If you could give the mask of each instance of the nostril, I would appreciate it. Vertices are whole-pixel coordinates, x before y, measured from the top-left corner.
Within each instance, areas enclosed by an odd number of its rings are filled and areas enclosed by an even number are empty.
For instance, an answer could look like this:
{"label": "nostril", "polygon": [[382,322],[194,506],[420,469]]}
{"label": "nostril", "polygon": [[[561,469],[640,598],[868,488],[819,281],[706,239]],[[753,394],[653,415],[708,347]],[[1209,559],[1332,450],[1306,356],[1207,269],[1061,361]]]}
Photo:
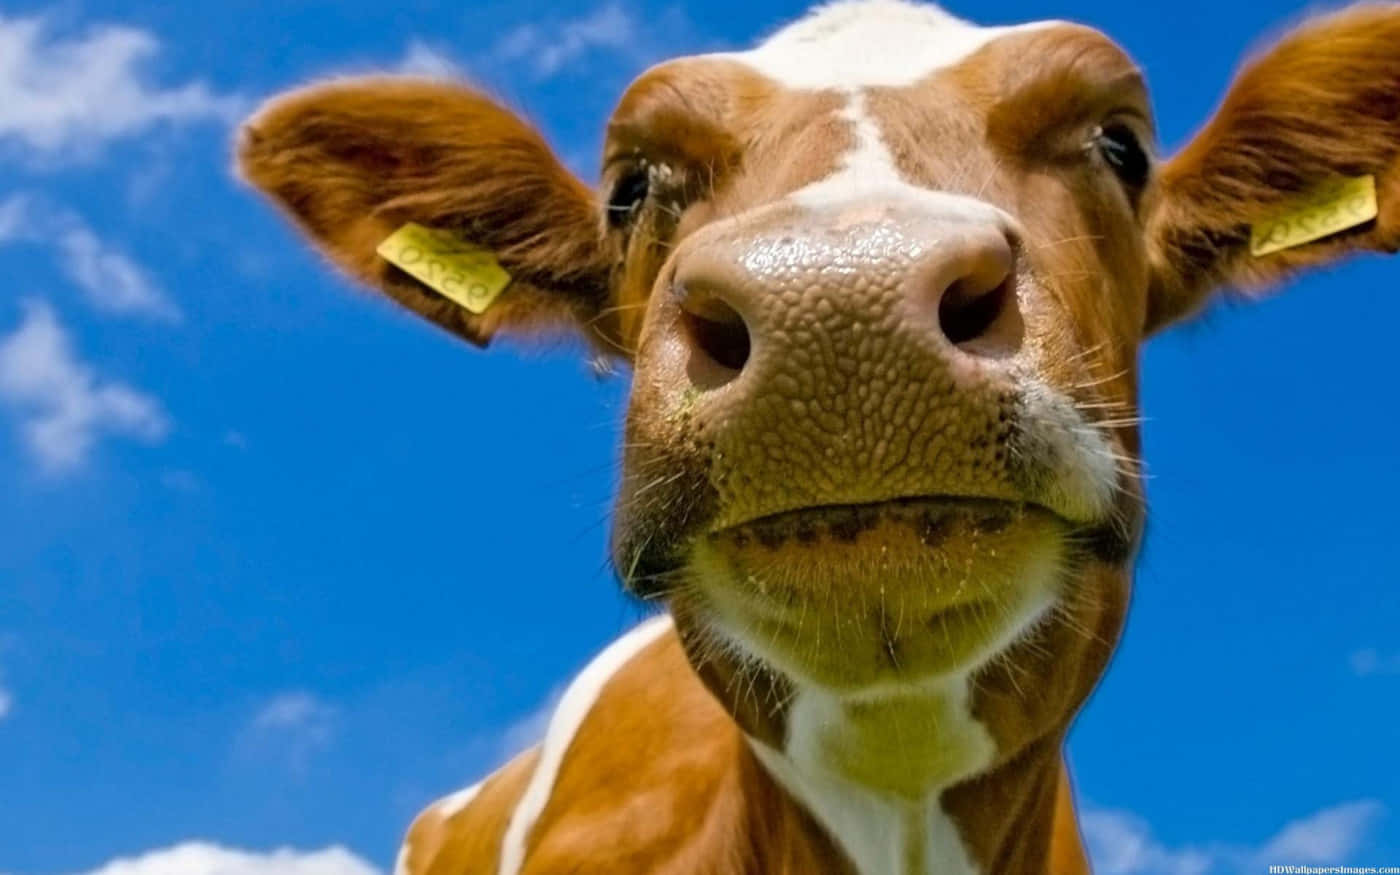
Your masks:
{"label": "nostril", "polygon": [[751,341],[747,325],[736,310],[717,297],[697,295],[688,295],[683,299],[681,307],[681,321],[694,347],[726,371],[735,372],[742,370],[750,357]]}
{"label": "nostril", "polygon": [[950,342],[967,352],[988,357],[999,357],[1013,354],[1019,346],[1022,328],[1017,305],[1014,275],[1009,275],[992,288],[979,288],[976,283],[966,280],[958,281],[941,296],[938,309],[940,329]]}
{"label": "nostril", "polygon": [[955,344],[963,344],[982,336],[993,323],[1004,306],[1009,290],[1009,279],[989,290],[976,290],[968,281],[959,281],[946,291],[939,301],[939,314],[940,326],[945,336]]}

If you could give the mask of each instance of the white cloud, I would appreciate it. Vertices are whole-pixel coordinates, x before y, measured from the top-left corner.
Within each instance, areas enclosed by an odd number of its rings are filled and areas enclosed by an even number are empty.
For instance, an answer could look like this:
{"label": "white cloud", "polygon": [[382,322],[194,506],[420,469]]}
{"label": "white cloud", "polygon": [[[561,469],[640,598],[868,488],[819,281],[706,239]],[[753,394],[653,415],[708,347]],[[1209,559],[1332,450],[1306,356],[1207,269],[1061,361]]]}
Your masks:
{"label": "white cloud", "polygon": [[1195,849],[1171,850],[1154,841],[1150,827],[1145,821],[1127,812],[1090,810],[1084,813],[1081,824],[1095,870],[1102,875],[1199,875],[1209,871],[1214,862],[1209,854]]}
{"label": "white cloud", "polygon": [[1087,809],[1082,819],[1083,832],[1096,870],[1101,875],[1238,875],[1264,871],[1271,865],[1341,865],[1352,861],[1386,811],[1379,802],[1364,800],[1334,806],[1287,824],[1281,831],[1258,847],[1218,842],[1174,848],[1166,846],[1155,838],[1149,825],[1136,815],[1120,811]]}
{"label": "white cloud", "polygon": [[[13,691],[4,684],[4,670],[0,667],[0,722],[2,722],[12,714],[15,702]],[[6,652],[14,643],[16,638],[6,633],[0,633],[0,653]]]}
{"label": "white cloud", "polygon": [[27,202],[21,196],[13,196],[0,202],[0,242],[19,238],[23,232],[23,225]]}
{"label": "white cloud", "polygon": [[179,311],[137,263],[122,253],[109,248],[88,227],[72,226],[56,240],[63,255],[64,268],[72,280],[84,291],[88,298],[98,309],[116,313],[140,313],[170,320],[178,318]]}
{"label": "white cloud", "polygon": [[1263,863],[1284,864],[1298,863],[1323,865],[1344,863],[1355,853],[1372,828],[1386,812],[1379,802],[1365,800],[1335,806],[1289,824],[1261,848],[1256,857]]}
{"label": "white cloud", "polygon": [[160,51],[160,40],[144,30],[108,24],[74,36],[55,36],[43,17],[0,17],[0,142],[11,141],[25,147],[27,156],[44,161],[91,156],[108,142],[135,135],[159,124],[211,121],[230,123],[246,110],[243,98],[216,93],[203,81],[168,87],[149,82],[141,67]]}
{"label": "white cloud", "polygon": [[458,65],[446,55],[418,38],[410,42],[402,59],[396,67],[396,71],[403,74],[442,79],[453,79],[462,77]]}
{"label": "white cloud", "polygon": [[252,718],[245,739],[263,752],[271,752],[285,758],[294,771],[305,771],[313,755],[329,747],[333,740],[339,716],[338,709],[311,693],[303,691],[292,691],[275,696],[263,705]]}
{"label": "white cloud", "polygon": [[169,848],[152,851],[133,857],[115,859],[83,875],[381,875],[378,869],[343,847],[335,846],[316,851],[299,851],[285,848],[263,853],[236,850],[204,842],[186,842]]}
{"label": "white cloud", "polygon": [[100,379],[91,367],[76,356],[70,340],[50,306],[39,300],[24,302],[24,316],[18,330],[0,340],[0,402],[18,418],[23,441],[47,473],[61,474],[81,467],[102,435],[118,436],[153,444],[165,439],[171,426],[161,404],[154,398],[120,382]]}
{"label": "white cloud", "polygon": [[52,248],[64,272],[79,288],[96,310],[116,315],[134,315],[166,321],[179,321],[180,310],[143,268],[127,255],[108,245],[75,213],[33,195],[15,194],[0,203],[0,244],[19,242],[43,245]]}
{"label": "white cloud", "polygon": [[1375,648],[1366,648],[1353,653],[1350,658],[1351,668],[1356,675],[1363,677],[1386,675],[1400,675],[1400,652],[1389,654],[1383,654]]}
{"label": "white cloud", "polygon": [[498,734],[498,747],[500,760],[505,761],[536,744],[542,740],[566,687],[562,685],[552,691],[538,707],[517,719]]}
{"label": "white cloud", "polygon": [[314,726],[318,727],[327,722],[335,710],[311,694],[303,691],[297,691],[277,695],[259,710],[253,720],[253,727],[264,730],[279,730],[291,728],[306,728]]}
{"label": "white cloud", "polygon": [[637,55],[637,26],[630,13],[615,0],[611,0],[584,16],[543,25],[534,23],[524,24],[507,33],[496,43],[491,53],[493,60],[527,63],[537,77],[546,78],[554,75],[567,66],[596,51],[607,50],[625,55],[630,59]]}
{"label": "white cloud", "polygon": [[630,0],[602,0],[595,8],[571,19],[541,19],[537,16],[507,30],[488,47],[462,58],[461,64],[449,53],[422,39],[410,40],[401,59],[391,69],[401,73],[453,79],[473,78],[462,71],[483,75],[490,81],[500,82],[521,78],[543,80],[565,73],[588,75],[626,73],[674,55],[679,46],[691,51],[720,49],[724,46],[698,32],[681,3],[648,12],[644,22],[632,11]]}

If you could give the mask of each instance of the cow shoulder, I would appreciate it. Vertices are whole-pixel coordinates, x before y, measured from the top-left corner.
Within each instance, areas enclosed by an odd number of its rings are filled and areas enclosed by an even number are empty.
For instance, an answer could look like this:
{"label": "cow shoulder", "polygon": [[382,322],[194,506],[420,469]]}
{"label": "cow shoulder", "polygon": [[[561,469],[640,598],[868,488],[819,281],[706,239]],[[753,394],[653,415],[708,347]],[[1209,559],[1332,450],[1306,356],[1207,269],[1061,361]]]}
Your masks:
{"label": "cow shoulder", "polygon": [[538,748],[521,754],[481,783],[438,800],[420,813],[411,826],[400,850],[395,875],[495,875],[498,869],[502,841],[507,825],[523,794],[539,760]]}

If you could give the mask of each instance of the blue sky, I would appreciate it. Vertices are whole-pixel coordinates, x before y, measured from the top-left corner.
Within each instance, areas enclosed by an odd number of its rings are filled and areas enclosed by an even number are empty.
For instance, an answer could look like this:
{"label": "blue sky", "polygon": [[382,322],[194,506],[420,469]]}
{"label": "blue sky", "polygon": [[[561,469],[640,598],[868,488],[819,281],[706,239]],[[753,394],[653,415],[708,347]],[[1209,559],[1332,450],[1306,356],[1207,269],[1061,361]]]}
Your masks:
{"label": "blue sky", "polygon": [[[626,379],[594,377],[575,348],[471,350],[333,278],[278,218],[228,176],[230,126],[265,95],[317,76],[388,68],[470,76],[525,109],[590,179],[604,115],[629,79],[663,56],[747,43],[801,10],[798,2],[720,0],[688,7],[647,0],[227,3],[3,2],[0,12],[0,813],[0,872],[21,875],[115,874],[111,860],[137,858],[121,875],[365,875],[386,872],[407,819],[431,798],[469,783],[537,735],[543,706],[591,653],[638,618],[605,566],[606,520]],[[1125,643],[1069,747],[1100,872],[1116,875],[1262,872],[1269,863],[1400,865],[1400,553],[1393,532],[1400,466],[1391,393],[1400,263],[1367,257],[1291,285],[1260,305],[1224,307],[1146,349],[1144,400],[1153,515]],[[1164,143],[1172,148],[1206,117],[1244,50],[1303,14],[1299,3],[955,0],[952,10],[989,24],[1061,16],[1105,28],[1142,62],[1154,88]]]}

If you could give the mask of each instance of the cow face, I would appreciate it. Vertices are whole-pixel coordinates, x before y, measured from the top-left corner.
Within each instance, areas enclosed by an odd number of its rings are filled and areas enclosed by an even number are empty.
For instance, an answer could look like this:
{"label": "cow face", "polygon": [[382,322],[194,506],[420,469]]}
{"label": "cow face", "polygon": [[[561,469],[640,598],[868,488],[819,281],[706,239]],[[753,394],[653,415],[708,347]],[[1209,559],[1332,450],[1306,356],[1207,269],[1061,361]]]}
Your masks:
{"label": "cow face", "polygon": [[[823,8],[750,52],[679,59],[650,70],[627,91],[609,125],[601,190],[583,187],[519,118],[466,88],[401,79],[350,80],[279,98],[247,126],[239,152],[244,175],[273,196],[342,267],[447,329],[481,345],[498,332],[573,326],[600,349],[633,363],[634,379],[613,542],[619,576],[636,594],[668,601],[696,669],[752,735],[778,748],[787,743],[787,706],[813,689],[838,705],[857,736],[863,714],[935,688],[946,692],[933,711],[972,715],[987,732],[965,741],[970,756],[949,765],[944,743],[922,773],[908,763],[849,762],[850,773],[892,786],[952,778],[1060,734],[1102,670],[1122,623],[1143,512],[1137,421],[1137,349],[1149,334],[1198,310],[1219,285],[1256,286],[1356,250],[1393,250],[1400,241],[1400,11],[1366,6],[1302,28],[1245,69],[1204,131],[1172,161],[1157,160],[1144,83],[1128,56],[1098,31],[1057,22],[984,30],[925,6],[872,0]],[[374,246],[407,220],[446,229],[493,252],[515,279],[491,310],[474,315],[377,257]],[[1321,184],[1366,175],[1376,182],[1380,216],[1334,235],[1262,257],[1250,254],[1250,228]]]}

